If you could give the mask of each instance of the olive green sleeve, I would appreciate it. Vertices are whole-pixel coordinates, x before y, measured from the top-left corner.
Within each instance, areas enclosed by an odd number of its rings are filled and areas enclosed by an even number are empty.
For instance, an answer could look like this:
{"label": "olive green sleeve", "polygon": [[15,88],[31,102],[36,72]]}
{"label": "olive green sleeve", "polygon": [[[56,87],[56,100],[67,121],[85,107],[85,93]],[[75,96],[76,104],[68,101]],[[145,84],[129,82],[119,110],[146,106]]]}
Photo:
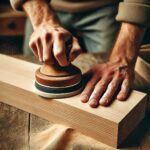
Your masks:
{"label": "olive green sleeve", "polygon": [[[22,4],[27,1],[31,1],[29,0],[10,0],[10,3],[13,9],[15,10],[22,11]],[[44,0],[49,3],[51,1],[49,0]]]}
{"label": "olive green sleeve", "polygon": [[150,0],[124,0],[124,2],[121,2],[119,5],[119,10],[117,15],[116,18],[117,21],[121,21],[133,23],[138,24],[142,26],[150,26]]}

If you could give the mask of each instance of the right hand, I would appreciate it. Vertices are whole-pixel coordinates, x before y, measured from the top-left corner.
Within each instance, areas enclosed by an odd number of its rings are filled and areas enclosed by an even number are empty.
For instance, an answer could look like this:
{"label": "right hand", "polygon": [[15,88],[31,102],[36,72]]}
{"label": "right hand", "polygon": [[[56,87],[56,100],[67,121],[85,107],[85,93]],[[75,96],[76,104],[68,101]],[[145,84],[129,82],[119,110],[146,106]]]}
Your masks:
{"label": "right hand", "polygon": [[[56,26],[51,26],[47,24],[44,24],[35,29],[30,38],[29,46],[33,51],[34,54],[38,57],[40,61],[45,62],[49,62],[52,64],[54,63],[54,59],[57,61],[60,66],[68,66],[72,60],[73,61],[81,52],[81,49],[78,43],[78,40],[74,37],[73,37],[71,33],[62,27],[58,25]],[[68,53],[67,51],[68,46],[69,47],[70,44],[71,48]],[[72,41],[69,44],[69,45],[67,45],[68,41]]]}

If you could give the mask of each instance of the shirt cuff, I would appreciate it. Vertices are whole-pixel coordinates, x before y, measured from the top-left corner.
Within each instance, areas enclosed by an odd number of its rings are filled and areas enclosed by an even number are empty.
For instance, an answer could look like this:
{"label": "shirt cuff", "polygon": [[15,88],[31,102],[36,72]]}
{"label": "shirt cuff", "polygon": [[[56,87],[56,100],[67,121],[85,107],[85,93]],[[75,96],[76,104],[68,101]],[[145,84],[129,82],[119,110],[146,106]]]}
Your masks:
{"label": "shirt cuff", "polygon": [[121,2],[119,5],[119,10],[117,15],[116,18],[117,21],[121,21],[133,23],[138,24],[142,26],[150,26],[150,5],[146,4],[137,3],[133,3]]}
{"label": "shirt cuff", "polygon": [[[22,6],[24,2],[28,1],[30,0],[10,0],[10,3],[13,9],[19,11],[23,11]],[[44,0],[49,3],[50,3],[50,0]]]}

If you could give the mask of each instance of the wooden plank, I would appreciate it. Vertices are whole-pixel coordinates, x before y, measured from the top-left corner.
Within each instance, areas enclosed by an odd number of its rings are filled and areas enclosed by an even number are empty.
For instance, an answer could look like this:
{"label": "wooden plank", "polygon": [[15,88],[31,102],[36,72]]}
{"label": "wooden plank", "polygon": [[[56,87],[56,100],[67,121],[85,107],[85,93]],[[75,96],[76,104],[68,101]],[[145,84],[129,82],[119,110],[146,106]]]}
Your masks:
{"label": "wooden plank", "polygon": [[3,103],[0,103],[0,149],[3,150],[9,150],[13,149],[14,150],[29,150],[28,129],[28,127],[29,113],[25,112],[22,111],[10,106]]}
{"label": "wooden plank", "polygon": [[[32,85],[34,78],[34,71],[40,66],[34,64],[12,58],[4,55],[0,55],[0,75],[1,73],[0,80],[0,101],[1,101],[19,108],[26,111],[30,112],[45,119],[58,123],[62,123],[68,126],[70,126],[87,135],[97,139],[100,141],[112,146],[116,147],[125,140],[125,139],[139,122],[141,121],[144,116],[145,112],[146,100],[146,96],[144,93],[133,91],[127,101],[123,102],[118,102],[120,101],[115,100],[110,107],[99,107],[95,109],[89,107],[88,104],[84,104],[79,101],[79,95],[72,97],[64,99],[55,99],[49,100],[38,96],[33,93]],[[123,132],[124,129],[126,129],[126,133]],[[135,126],[132,125],[134,122]]]}

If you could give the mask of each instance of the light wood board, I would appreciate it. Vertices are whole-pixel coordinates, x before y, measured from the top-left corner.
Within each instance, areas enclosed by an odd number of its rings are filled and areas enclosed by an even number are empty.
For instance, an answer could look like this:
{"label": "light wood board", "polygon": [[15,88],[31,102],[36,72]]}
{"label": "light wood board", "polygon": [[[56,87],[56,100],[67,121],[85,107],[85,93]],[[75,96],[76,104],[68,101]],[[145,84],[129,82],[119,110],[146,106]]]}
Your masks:
{"label": "light wood board", "polygon": [[85,134],[94,138],[104,143],[114,147],[118,147],[126,138],[142,119],[144,118],[146,102],[146,94],[137,91],[133,91],[127,101],[121,102],[114,100],[110,107],[99,107],[96,109],[91,108],[86,104],[81,103],[79,99],[79,95],[72,97],[64,99],[52,99],[54,100],[45,99],[34,94],[32,89],[34,77],[34,71],[40,66],[34,64],[13,58],[4,55],[0,55],[0,101],[16,107],[26,111],[34,114],[48,120],[70,126]]}

